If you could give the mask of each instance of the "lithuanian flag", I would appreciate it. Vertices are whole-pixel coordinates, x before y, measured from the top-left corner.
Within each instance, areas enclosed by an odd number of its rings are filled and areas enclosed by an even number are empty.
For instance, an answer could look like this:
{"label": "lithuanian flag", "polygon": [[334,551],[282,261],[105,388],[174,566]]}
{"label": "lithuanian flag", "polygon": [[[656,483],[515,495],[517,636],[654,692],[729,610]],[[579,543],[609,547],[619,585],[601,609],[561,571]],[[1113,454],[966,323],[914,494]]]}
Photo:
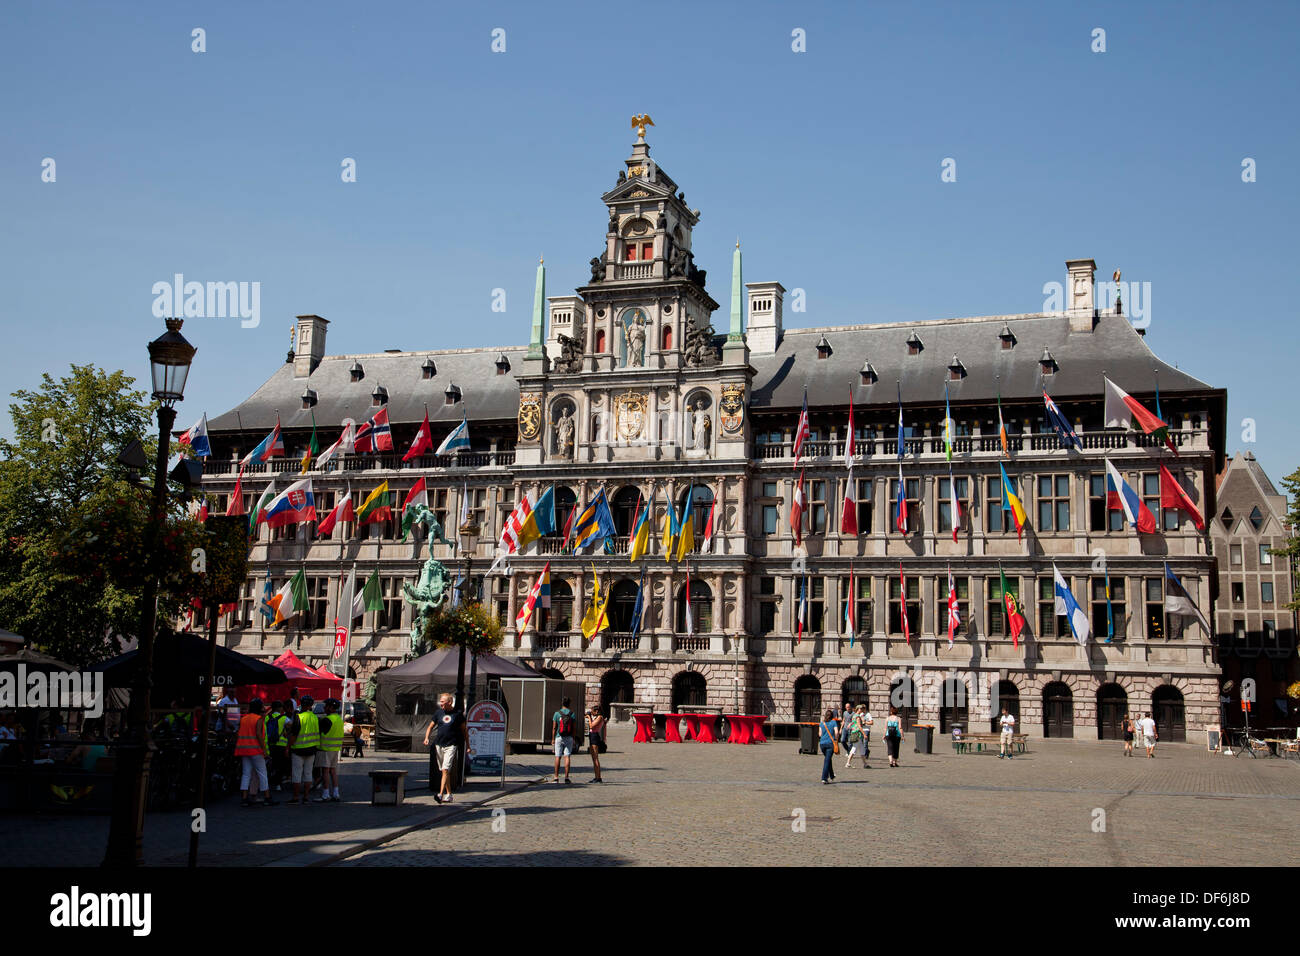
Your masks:
{"label": "lithuanian flag", "polygon": [[357,511],[357,522],[361,525],[391,518],[391,510],[390,499],[387,481],[384,481],[366,498]]}

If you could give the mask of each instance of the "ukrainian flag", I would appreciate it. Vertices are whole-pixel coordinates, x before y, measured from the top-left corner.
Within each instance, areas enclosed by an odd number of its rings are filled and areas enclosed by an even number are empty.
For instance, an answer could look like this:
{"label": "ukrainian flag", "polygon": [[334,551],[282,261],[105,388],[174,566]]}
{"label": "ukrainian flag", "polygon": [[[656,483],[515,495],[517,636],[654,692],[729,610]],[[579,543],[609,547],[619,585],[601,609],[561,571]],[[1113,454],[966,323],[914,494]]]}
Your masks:
{"label": "ukrainian flag", "polygon": [[666,506],[662,530],[662,543],[666,563],[670,563],[672,559],[672,550],[673,540],[679,531],[675,511],[666,488],[665,489]]}
{"label": "ukrainian flag", "polygon": [[644,556],[648,550],[649,530],[648,514],[649,508],[645,501],[641,500],[638,505],[638,509],[634,518],[631,533],[631,545],[629,552],[631,562],[636,562]]}
{"label": "ukrainian flag", "polygon": [[1012,512],[1019,540],[1026,519],[1026,512],[1019,498],[1015,493],[1014,488],[1003,466],[1000,462],[1000,467],[1002,482],[1002,510]]}
{"label": "ukrainian flag", "polygon": [[573,535],[575,542],[575,549],[580,548],[592,542],[616,536],[617,532],[603,486],[574,524]]}
{"label": "ukrainian flag", "polygon": [[686,554],[694,550],[694,520],[692,500],[693,496],[693,484],[688,490],[681,517],[678,522],[678,543],[677,560],[681,561]]}

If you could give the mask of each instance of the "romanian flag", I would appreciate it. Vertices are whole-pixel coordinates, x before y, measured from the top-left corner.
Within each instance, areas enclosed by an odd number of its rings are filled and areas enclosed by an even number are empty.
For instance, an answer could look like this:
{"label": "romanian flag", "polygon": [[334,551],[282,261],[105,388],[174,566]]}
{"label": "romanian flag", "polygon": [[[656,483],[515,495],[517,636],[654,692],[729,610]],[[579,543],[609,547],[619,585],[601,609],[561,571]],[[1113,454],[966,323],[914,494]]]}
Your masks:
{"label": "romanian flag", "polygon": [[516,618],[516,629],[520,634],[526,629],[538,604],[545,608],[550,608],[550,562],[548,561],[540,573],[529,593],[525,606],[521,609]]}
{"label": "romanian flag", "polygon": [[306,474],[309,469],[312,459],[319,454],[319,448],[316,431],[316,424],[314,418],[314,409],[312,415],[312,431],[308,446],[301,463],[300,474]]}
{"label": "romanian flag", "polygon": [[241,461],[241,467],[251,462],[267,462],[271,457],[284,456],[285,453],[279,418],[272,432]]}
{"label": "romanian flag", "polygon": [[649,529],[648,513],[649,507],[643,498],[639,498],[637,509],[634,516],[630,535],[629,554],[631,563],[641,559],[648,551]]}
{"label": "romanian flag", "polygon": [[694,550],[694,538],[693,485],[689,487],[678,525],[677,561],[681,561],[686,554]]}
{"label": "romanian flag", "polygon": [[1019,541],[1026,521],[1026,512],[1019,498],[1015,493],[1014,487],[1005,470],[1004,466],[1000,464],[1002,483],[1002,510],[1011,512],[1017,532]]}
{"label": "romanian flag", "polygon": [[402,461],[407,462],[419,456],[427,453],[433,448],[427,410],[423,421],[407,453],[403,456]]}
{"label": "romanian flag", "polygon": [[356,513],[358,524],[365,524],[391,518],[391,508],[387,481],[383,481],[364,501]]}
{"label": "romanian flag", "polygon": [[1161,507],[1167,509],[1178,509],[1187,513],[1193,520],[1198,530],[1203,532],[1205,528],[1204,518],[1179,483],[1163,464],[1160,464],[1160,479]]}

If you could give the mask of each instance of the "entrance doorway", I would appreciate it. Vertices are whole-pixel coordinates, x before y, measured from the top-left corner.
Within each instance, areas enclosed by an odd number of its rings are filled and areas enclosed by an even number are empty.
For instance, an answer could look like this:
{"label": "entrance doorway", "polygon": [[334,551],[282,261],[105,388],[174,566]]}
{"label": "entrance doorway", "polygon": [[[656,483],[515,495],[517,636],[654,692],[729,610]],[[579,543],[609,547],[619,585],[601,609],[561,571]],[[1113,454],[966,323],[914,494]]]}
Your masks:
{"label": "entrance doorway", "polygon": [[1176,688],[1170,685],[1163,685],[1154,691],[1152,699],[1153,707],[1153,717],[1156,723],[1158,738],[1161,742],[1186,742],[1186,735],[1183,694]]}
{"label": "entrance doorway", "polygon": [[1062,682],[1052,682],[1045,686],[1043,691],[1044,737],[1061,738],[1073,738],[1073,709],[1072,692],[1069,686]]}
{"label": "entrance doorway", "polygon": [[1123,720],[1128,708],[1126,691],[1116,683],[1102,685],[1098,692],[1098,740],[1122,740],[1123,732]]}

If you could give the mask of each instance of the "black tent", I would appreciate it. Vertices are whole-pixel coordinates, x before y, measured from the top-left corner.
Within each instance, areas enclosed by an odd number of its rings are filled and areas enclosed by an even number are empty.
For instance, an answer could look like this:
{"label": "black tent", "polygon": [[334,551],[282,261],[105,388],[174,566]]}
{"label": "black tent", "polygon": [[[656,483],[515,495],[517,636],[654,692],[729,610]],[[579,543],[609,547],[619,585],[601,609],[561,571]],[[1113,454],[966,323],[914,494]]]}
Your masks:
{"label": "black tent", "polygon": [[[456,648],[444,648],[430,652],[404,664],[379,672],[376,676],[376,742],[379,749],[424,750],[420,744],[441,692],[455,692],[459,652]],[[477,658],[475,699],[501,699],[495,688],[500,677],[540,677],[537,672],[515,660],[492,654]],[[465,678],[468,687],[470,660],[467,656]]]}
{"label": "black tent", "polygon": [[[157,708],[165,708],[174,700],[179,700],[184,707],[207,705],[211,691],[206,685],[209,664],[210,644],[206,638],[186,632],[160,634],[155,642],[152,675],[151,705]],[[219,687],[252,684],[277,684],[285,681],[285,674],[279,668],[217,645],[213,685]],[[134,682],[138,667],[138,649],[92,666],[93,671],[103,671],[106,686],[128,688]]]}

